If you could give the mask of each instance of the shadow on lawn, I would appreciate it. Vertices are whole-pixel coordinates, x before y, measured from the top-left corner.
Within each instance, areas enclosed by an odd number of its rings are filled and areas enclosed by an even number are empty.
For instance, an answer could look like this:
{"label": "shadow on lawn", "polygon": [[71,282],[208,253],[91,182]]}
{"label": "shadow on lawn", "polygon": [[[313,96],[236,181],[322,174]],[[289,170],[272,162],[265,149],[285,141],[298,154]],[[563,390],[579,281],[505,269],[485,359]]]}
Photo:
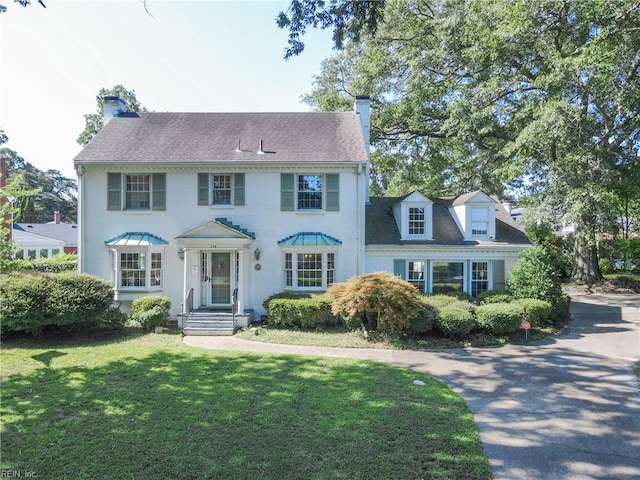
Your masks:
{"label": "shadow on lawn", "polygon": [[[350,478],[453,478],[488,479],[491,475],[470,414],[461,398],[437,381],[425,376],[426,387],[413,386],[414,372],[367,362],[282,356],[156,351],[145,357],[129,357],[98,367],[40,368],[30,373],[8,377],[3,383],[2,469],[35,472],[39,478],[198,478]],[[52,353],[38,355],[46,366],[50,362]]]}

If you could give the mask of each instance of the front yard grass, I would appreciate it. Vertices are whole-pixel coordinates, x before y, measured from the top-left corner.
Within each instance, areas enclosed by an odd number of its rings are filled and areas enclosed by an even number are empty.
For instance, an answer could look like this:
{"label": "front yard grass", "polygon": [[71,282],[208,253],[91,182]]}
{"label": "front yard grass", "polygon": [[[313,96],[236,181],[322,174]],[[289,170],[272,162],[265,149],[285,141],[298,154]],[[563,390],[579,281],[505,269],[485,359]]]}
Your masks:
{"label": "front yard grass", "polygon": [[[491,470],[483,452],[475,423],[463,399],[442,383],[426,375],[388,365],[343,359],[218,352],[185,347],[179,334],[150,334],[130,333],[97,341],[80,336],[74,341],[19,339],[5,341],[2,348],[1,467],[4,471],[29,472],[43,479],[213,478],[218,479],[491,479]],[[414,386],[413,380],[422,380],[426,386]]]}

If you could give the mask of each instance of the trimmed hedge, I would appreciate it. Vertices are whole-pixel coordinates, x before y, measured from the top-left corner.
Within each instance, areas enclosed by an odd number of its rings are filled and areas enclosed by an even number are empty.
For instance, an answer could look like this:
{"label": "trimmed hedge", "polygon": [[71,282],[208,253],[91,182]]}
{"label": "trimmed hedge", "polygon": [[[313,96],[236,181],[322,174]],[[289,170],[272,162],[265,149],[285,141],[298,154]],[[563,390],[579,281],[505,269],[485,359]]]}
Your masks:
{"label": "trimmed hedge", "polygon": [[98,323],[113,301],[113,291],[110,284],[105,281],[86,274],[70,273],[53,274],[43,273],[29,273],[21,272],[0,276],[0,316],[2,320],[2,328],[8,331],[30,331],[37,335],[45,326],[52,325],[60,326],[67,325],[77,325],[87,323]]}
{"label": "trimmed hedge", "polygon": [[519,299],[513,300],[512,304],[516,304],[522,306],[525,311],[525,319],[530,322],[532,327],[537,328],[547,325],[551,323],[551,315],[552,307],[551,303],[543,300],[528,298]]}
{"label": "trimmed hedge", "polygon": [[469,334],[475,325],[475,318],[472,310],[473,306],[469,303],[469,308],[463,304],[467,302],[457,301],[455,303],[437,308],[435,320],[435,328],[443,334],[450,337]]}
{"label": "trimmed hedge", "polygon": [[458,300],[453,296],[442,294],[427,294],[424,298],[424,302],[428,305],[438,308],[456,303]]}
{"label": "trimmed hedge", "polygon": [[423,334],[431,332],[434,328],[437,311],[435,307],[425,302],[421,311],[411,318],[410,324],[408,330],[410,333],[417,334]]}
{"label": "trimmed hedge", "polygon": [[481,305],[476,308],[476,320],[479,327],[489,333],[497,335],[509,334],[517,330],[525,317],[525,308],[521,305],[513,303],[491,303],[489,304]]}
{"label": "trimmed hedge", "polygon": [[478,305],[488,304],[493,303],[510,303],[513,299],[511,293],[505,290],[488,290],[483,292],[478,296],[477,301]]}
{"label": "trimmed hedge", "polygon": [[326,295],[305,295],[277,294],[270,297],[263,304],[267,312],[269,323],[284,326],[294,326],[306,328],[314,328],[321,325],[336,325],[341,323],[341,318],[334,316],[331,312],[331,298]]}
{"label": "trimmed hedge", "polygon": [[171,306],[171,300],[167,297],[152,295],[135,298],[132,303],[132,319],[144,328],[153,328],[157,326],[165,326],[170,318],[169,313]]}

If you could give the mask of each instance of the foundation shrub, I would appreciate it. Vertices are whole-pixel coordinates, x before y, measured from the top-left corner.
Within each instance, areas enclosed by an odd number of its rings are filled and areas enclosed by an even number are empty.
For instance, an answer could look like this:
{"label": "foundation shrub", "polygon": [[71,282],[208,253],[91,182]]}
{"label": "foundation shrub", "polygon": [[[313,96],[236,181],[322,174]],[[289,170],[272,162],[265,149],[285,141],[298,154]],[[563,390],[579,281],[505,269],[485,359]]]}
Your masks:
{"label": "foundation shrub", "polygon": [[331,298],[326,295],[298,295],[286,293],[273,295],[263,303],[267,312],[269,323],[284,326],[293,326],[305,328],[314,328],[325,325],[335,325],[341,323],[341,319],[333,315],[331,311]]}
{"label": "foundation shrub", "polygon": [[171,302],[170,298],[156,295],[149,295],[134,299],[132,303],[132,310],[131,319],[143,328],[150,329],[159,326],[165,326],[170,318],[169,312],[171,307]]}
{"label": "foundation shrub", "polygon": [[110,285],[105,281],[89,275],[67,272],[60,274],[18,272],[0,276],[0,315],[3,329],[7,331],[29,331],[36,335],[46,326],[78,326],[98,324],[102,315],[107,311],[113,300],[113,291]]}
{"label": "foundation shrub", "polygon": [[525,317],[525,308],[519,304],[509,303],[488,303],[490,304],[481,305],[476,308],[476,320],[479,328],[491,334],[498,335],[502,335],[511,333],[517,330]]}
{"label": "foundation shrub", "polygon": [[477,301],[478,305],[488,304],[493,303],[508,303],[513,300],[512,296],[508,291],[504,290],[488,290],[483,292],[478,296]]}
{"label": "foundation shrub", "polygon": [[513,300],[512,304],[519,305],[523,307],[525,311],[525,320],[529,321],[532,327],[539,328],[551,324],[551,316],[552,306],[550,302],[542,300],[527,298]]}
{"label": "foundation shrub", "polygon": [[410,333],[419,334],[417,335],[428,333],[432,331],[434,327],[436,315],[436,308],[424,301],[422,306],[419,310],[416,315],[412,317],[409,328],[408,329]]}
{"label": "foundation shrub", "polygon": [[436,308],[435,324],[435,328],[442,334],[449,337],[466,335],[475,327],[475,319],[473,311],[473,306],[467,302],[457,301],[456,302]]}

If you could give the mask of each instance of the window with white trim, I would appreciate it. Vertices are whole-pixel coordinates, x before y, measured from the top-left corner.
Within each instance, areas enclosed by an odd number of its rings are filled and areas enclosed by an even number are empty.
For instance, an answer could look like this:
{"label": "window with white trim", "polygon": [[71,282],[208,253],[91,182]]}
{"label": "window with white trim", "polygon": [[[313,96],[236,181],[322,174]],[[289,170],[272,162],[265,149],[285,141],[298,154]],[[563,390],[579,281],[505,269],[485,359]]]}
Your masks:
{"label": "window with white trim", "polygon": [[316,174],[307,174],[281,173],[281,211],[318,212],[324,211],[329,212],[340,211],[340,175],[336,173]]}
{"label": "window with white trim", "polygon": [[206,205],[218,207],[231,206],[240,206],[244,205],[245,197],[245,173],[199,173],[197,177],[197,201],[198,205]]}
{"label": "window with white trim", "polygon": [[166,177],[165,173],[139,174],[107,173],[107,210],[129,210],[133,211],[148,210],[166,210]]}
{"label": "window with white trim", "polygon": [[489,213],[487,207],[472,207],[471,212],[471,232],[472,236],[484,236],[488,235],[489,219]]}
{"label": "window with white trim", "polygon": [[284,259],[285,286],[294,290],[325,289],[335,282],[335,267],[336,265],[335,252],[330,252],[306,251],[304,252],[285,252]]}
{"label": "window with white trim", "polygon": [[322,195],[322,175],[304,175],[298,175],[297,188],[297,210],[320,210],[323,208]]}
{"label": "window with white trim", "polygon": [[471,283],[471,294],[475,299],[480,294],[485,291],[489,289],[489,267],[488,262],[472,262]]}
{"label": "window with white trim", "polygon": [[126,290],[137,291],[143,291],[158,290],[162,288],[163,284],[163,253],[158,251],[151,251],[145,248],[132,249],[123,247],[112,250],[114,261],[112,265],[114,276],[115,290],[120,291]]}
{"label": "window with white trim", "polygon": [[464,292],[464,262],[442,261],[432,261],[432,292],[438,294],[444,294],[460,292]]}
{"label": "window with white trim", "polygon": [[212,204],[229,205],[231,204],[231,175],[226,174],[222,175],[212,175]]}
{"label": "window with white trim", "polygon": [[425,291],[425,261],[408,261],[408,275],[407,280],[417,288],[420,293]]}
{"label": "window with white trim", "polygon": [[425,235],[425,207],[409,207],[409,235]]}

